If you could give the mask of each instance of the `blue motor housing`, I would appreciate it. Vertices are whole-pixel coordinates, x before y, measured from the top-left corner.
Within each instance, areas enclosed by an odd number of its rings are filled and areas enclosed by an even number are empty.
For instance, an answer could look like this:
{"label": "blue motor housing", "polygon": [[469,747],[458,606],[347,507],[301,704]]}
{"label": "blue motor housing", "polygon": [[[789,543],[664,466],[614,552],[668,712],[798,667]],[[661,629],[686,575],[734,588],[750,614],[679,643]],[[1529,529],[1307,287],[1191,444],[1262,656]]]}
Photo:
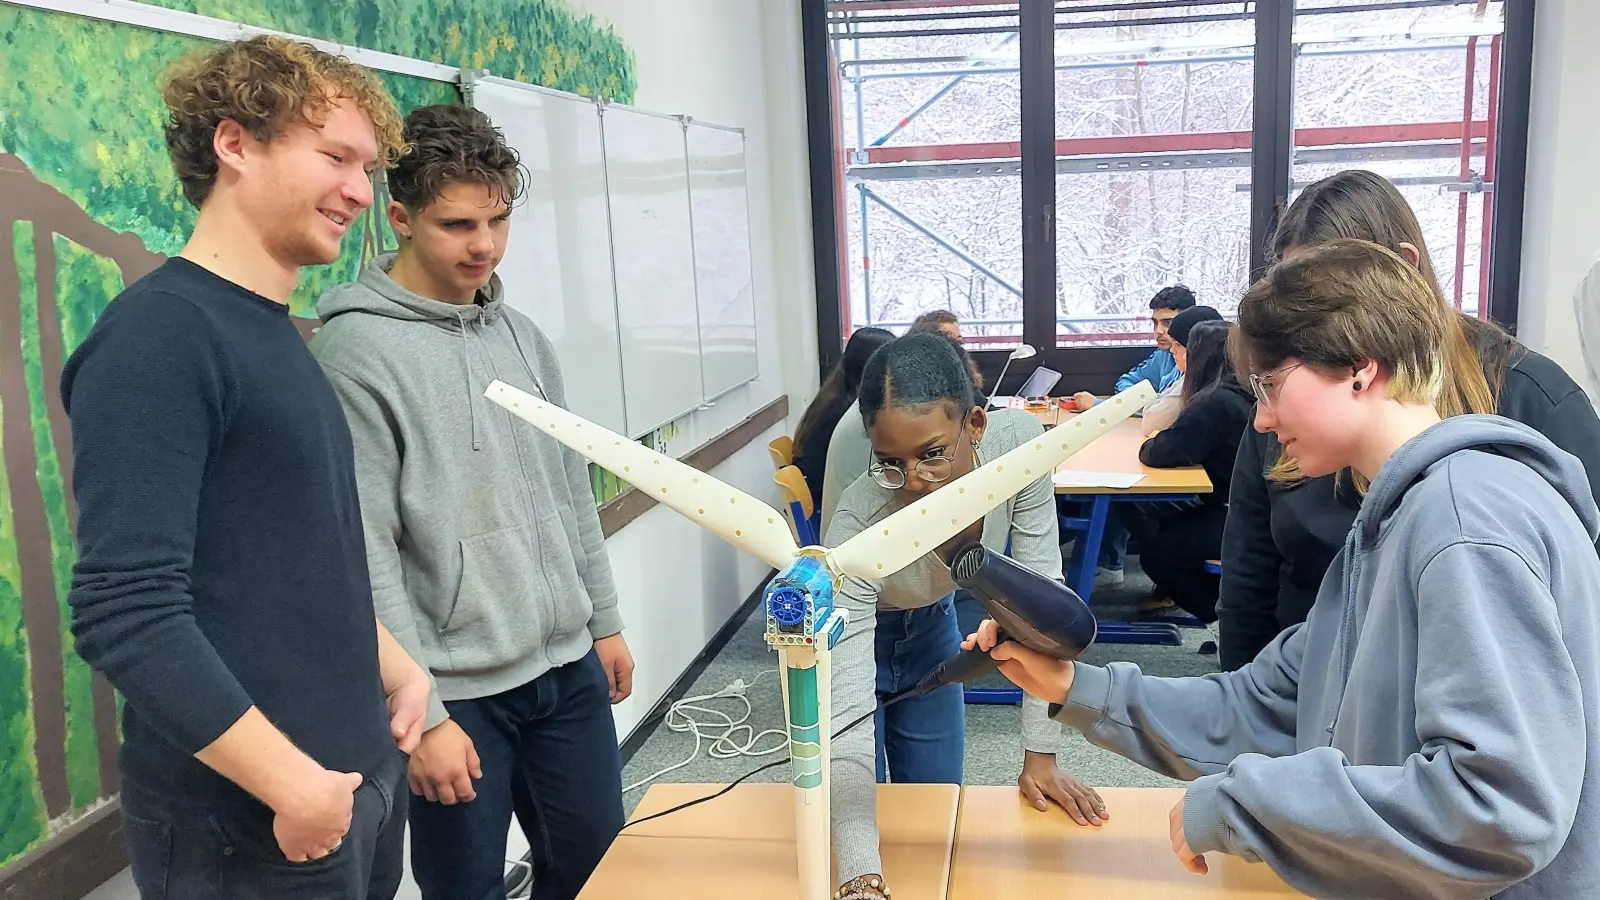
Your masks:
{"label": "blue motor housing", "polygon": [[766,635],[769,643],[787,645],[804,646],[813,644],[819,627],[825,623],[833,610],[834,581],[820,556],[802,555],[769,583],[763,594],[763,604],[766,620]]}

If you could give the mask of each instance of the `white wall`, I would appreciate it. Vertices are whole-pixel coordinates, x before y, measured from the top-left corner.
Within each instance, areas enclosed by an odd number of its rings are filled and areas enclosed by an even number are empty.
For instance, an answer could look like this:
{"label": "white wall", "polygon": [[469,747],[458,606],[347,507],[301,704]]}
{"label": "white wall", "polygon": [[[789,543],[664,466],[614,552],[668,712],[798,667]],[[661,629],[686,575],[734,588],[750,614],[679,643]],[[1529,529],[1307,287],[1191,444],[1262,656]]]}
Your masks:
{"label": "white wall", "polygon": [[[636,57],[637,107],[746,128],[753,269],[756,298],[760,378],[681,421],[667,449],[677,456],[718,435],[780,396],[791,394],[791,417],[795,420],[815,385],[814,317],[803,90],[797,4],[722,0],[677,0],[645,3],[638,0],[574,0],[574,7],[608,21]],[[637,724],[759,582],[766,569],[667,509],[655,508],[611,538],[608,545],[617,576],[629,641],[638,665],[633,698],[617,708],[618,730],[624,734]],[[765,443],[786,429],[775,426],[712,473],[757,496],[777,502]]]}
{"label": "white wall", "polygon": [[[790,397],[790,422],[775,426],[713,470],[712,474],[758,497],[778,502],[765,443],[791,430],[816,389],[815,318],[804,97],[797,3],[769,0],[569,0],[574,8],[608,21],[636,57],[637,92],[633,106],[746,128],[753,268],[761,377],[681,421],[666,450],[679,456],[731,428],[781,395]],[[768,568],[659,505],[607,540],[628,641],[637,663],[633,696],[615,709],[619,737],[634,728],[762,580]],[[519,858],[527,845],[513,826],[507,856]],[[408,874],[398,898],[412,900],[419,896]]]}
{"label": "white wall", "polygon": [[[1600,156],[1600,111],[1594,103],[1594,86],[1600,83],[1600,56],[1594,46],[1600,39],[1600,3],[1595,0],[1537,0],[1534,57],[1518,337],[1529,346],[1551,357],[1596,396],[1597,385],[1591,375],[1597,361],[1584,358],[1573,300],[1577,288],[1600,253],[1600,179],[1595,178],[1594,163]],[[1591,353],[1600,348],[1600,335],[1590,335]]]}

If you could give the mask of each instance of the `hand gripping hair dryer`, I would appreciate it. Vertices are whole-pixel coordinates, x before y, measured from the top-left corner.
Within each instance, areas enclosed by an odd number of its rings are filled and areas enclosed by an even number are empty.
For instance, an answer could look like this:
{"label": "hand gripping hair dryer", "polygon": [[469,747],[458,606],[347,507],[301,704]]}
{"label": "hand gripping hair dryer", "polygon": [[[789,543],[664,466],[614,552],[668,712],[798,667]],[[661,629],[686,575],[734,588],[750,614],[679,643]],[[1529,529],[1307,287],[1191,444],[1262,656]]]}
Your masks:
{"label": "hand gripping hair dryer", "polygon": [[[1035,651],[1064,660],[1076,659],[1093,643],[1097,626],[1093,613],[1075,592],[1063,584],[1040,575],[1005,556],[992,552],[977,542],[961,548],[952,558],[951,570],[954,581],[976,597],[1000,627],[999,641],[1014,640]],[[973,648],[939,664],[913,688],[888,701],[926,695],[947,684],[967,681],[999,666],[988,652]]]}

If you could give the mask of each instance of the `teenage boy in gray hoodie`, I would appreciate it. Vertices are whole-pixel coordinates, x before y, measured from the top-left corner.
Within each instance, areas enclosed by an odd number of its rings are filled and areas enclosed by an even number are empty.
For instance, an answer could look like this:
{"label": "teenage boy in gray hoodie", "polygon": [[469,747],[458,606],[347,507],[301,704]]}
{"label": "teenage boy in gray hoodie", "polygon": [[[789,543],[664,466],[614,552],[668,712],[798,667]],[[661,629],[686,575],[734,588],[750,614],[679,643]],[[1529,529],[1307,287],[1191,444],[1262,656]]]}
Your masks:
{"label": "teenage boy in gray hoodie", "polygon": [[404,121],[409,150],[389,173],[389,219],[401,244],[398,254],[374,260],[355,283],[331,290],[318,303],[323,326],[311,346],[342,400],[354,440],[358,483],[376,611],[409,653],[429,668],[436,687],[422,740],[410,763],[411,790],[425,801],[411,803],[411,865],[425,900],[474,900],[501,895],[507,832],[514,814],[533,850],[534,899],[574,898],[623,824],[619,748],[610,706],[630,694],[633,663],[624,640],[613,579],[584,460],[534,429],[523,427],[481,395],[494,378],[563,405],[563,382],[554,348],[532,321],[505,306],[495,268],[505,250],[511,206],[523,187],[518,157],[485,115],[464,106],[442,105],[417,108]]}
{"label": "teenage boy in gray hoodie", "polygon": [[1274,433],[1308,478],[1350,469],[1371,487],[1305,623],[1287,630],[1241,670],[1196,678],[1150,678],[1127,662],[1098,667],[1051,660],[1008,642],[995,648],[993,623],[984,623],[974,641],[1002,661],[1002,670],[1094,743],[1191,784],[1170,817],[1173,850],[1190,871],[1206,872],[1205,852],[1223,852],[1266,863],[1294,888],[1318,898],[1428,898],[1562,900],[1596,896],[1600,865],[1600,563],[1592,550],[1600,519],[1582,463],[1533,430],[1505,418],[1470,414],[1441,421],[1435,409],[1449,340],[1460,340],[1449,311],[1407,261],[1374,244],[1341,239],[1281,264],[1248,292],[1240,305],[1236,352],[1257,396],[1256,428]]}

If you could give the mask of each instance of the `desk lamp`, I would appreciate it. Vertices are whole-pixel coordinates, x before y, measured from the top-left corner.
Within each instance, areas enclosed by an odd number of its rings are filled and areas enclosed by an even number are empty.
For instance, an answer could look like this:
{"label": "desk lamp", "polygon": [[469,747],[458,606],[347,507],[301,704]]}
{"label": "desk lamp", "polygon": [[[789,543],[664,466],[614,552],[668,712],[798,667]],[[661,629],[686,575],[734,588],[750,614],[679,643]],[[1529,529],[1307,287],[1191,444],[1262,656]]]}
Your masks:
{"label": "desk lamp", "polygon": [[834,607],[835,592],[842,576],[880,581],[926,555],[1127,418],[1155,397],[1148,381],[1095,406],[1095,414],[1076,417],[912,503],[835,548],[798,546],[784,518],[766,503],[715,478],[496,379],[486,389],[485,397],[697,524],[778,570],[763,592],[766,642],[777,651],[790,744],[791,781],[794,791],[801,900],[826,900],[832,893],[829,805],[829,654],[848,625],[845,611]]}
{"label": "desk lamp", "polygon": [[1018,345],[1009,355],[994,386],[995,393],[1000,390],[1006,373],[1011,362],[1018,359],[1031,358],[1037,354],[1037,350],[1031,345],[1024,343]]}

